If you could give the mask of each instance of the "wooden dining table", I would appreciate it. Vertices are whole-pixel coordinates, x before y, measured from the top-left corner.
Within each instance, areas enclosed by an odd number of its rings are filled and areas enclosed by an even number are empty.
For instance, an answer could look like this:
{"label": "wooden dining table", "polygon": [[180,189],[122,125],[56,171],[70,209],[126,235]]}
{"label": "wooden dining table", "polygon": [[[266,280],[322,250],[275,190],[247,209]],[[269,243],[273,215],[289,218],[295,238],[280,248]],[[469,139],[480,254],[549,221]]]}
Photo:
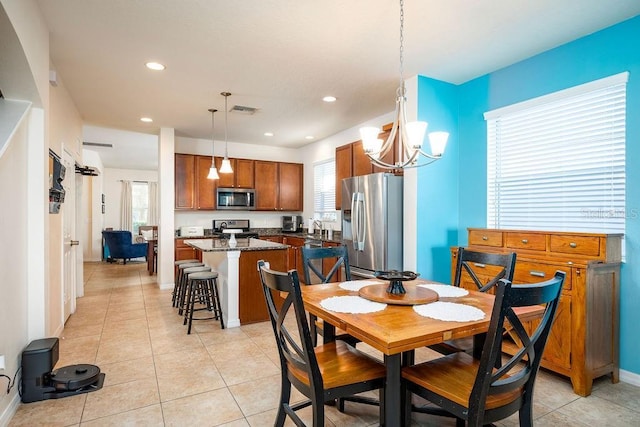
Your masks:
{"label": "wooden dining table", "polygon": [[[388,304],[384,310],[372,313],[360,314],[343,313],[327,310],[320,303],[329,297],[358,295],[358,291],[351,291],[340,288],[338,283],[321,285],[304,286],[302,292],[305,309],[324,321],[324,341],[329,342],[335,338],[335,327],[340,329],[382,352],[386,369],[386,378],[384,398],[385,420],[380,422],[387,426],[397,426],[404,425],[405,402],[401,392],[401,366],[412,364],[415,349],[453,339],[471,336],[483,337],[488,329],[494,300],[493,295],[472,291],[466,296],[451,298],[440,298],[439,301],[452,302],[473,306],[484,312],[484,318],[476,321],[443,321],[423,316],[415,312],[411,305],[402,305]],[[522,321],[533,320],[540,317],[543,311],[542,307],[533,307],[516,311]],[[407,290],[420,284],[435,283],[423,280],[403,282]],[[483,340],[474,340],[480,347]],[[480,349],[474,351],[478,358]]]}

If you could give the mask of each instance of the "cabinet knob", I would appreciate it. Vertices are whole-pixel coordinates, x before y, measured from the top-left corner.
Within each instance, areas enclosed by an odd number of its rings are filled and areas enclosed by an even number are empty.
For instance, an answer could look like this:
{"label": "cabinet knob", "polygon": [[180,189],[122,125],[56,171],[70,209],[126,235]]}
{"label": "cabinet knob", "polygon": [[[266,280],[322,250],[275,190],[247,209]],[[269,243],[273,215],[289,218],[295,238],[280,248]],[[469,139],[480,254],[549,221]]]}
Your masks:
{"label": "cabinet knob", "polygon": [[570,242],[569,245],[571,248],[575,248],[577,247],[577,243],[573,242]]}
{"label": "cabinet knob", "polygon": [[524,244],[527,244],[528,243],[528,239],[523,239],[520,241]]}
{"label": "cabinet knob", "polygon": [[488,237],[486,236],[482,236],[482,240],[487,241],[488,239]]}

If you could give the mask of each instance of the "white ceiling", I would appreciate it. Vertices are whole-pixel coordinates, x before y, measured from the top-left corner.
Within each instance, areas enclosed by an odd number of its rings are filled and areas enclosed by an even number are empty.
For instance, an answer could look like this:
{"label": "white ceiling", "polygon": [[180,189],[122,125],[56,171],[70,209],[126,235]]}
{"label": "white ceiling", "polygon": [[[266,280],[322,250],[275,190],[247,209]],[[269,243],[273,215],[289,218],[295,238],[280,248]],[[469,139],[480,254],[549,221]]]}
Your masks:
{"label": "white ceiling", "polygon": [[[258,108],[256,114],[229,113],[229,141],[290,147],[308,145],[307,134],[318,140],[393,110],[399,76],[399,2],[392,0],[325,0],[321,1],[279,0],[37,0],[50,30],[50,59],[87,125],[157,134],[160,127],[174,128],[177,136],[211,139],[211,117],[208,108],[217,108],[215,140],[224,140],[224,99],[219,92],[230,91],[229,106],[238,105]],[[404,78],[419,74],[459,84],[640,14],[640,0],[405,0]],[[164,72],[151,72],[143,65],[151,59],[167,65]],[[321,101],[324,95],[335,95],[339,100],[331,105]],[[139,122],[142,115],[154,118],[152,125]],[[274,132],[274,137],[264,137],[266,131]]]}

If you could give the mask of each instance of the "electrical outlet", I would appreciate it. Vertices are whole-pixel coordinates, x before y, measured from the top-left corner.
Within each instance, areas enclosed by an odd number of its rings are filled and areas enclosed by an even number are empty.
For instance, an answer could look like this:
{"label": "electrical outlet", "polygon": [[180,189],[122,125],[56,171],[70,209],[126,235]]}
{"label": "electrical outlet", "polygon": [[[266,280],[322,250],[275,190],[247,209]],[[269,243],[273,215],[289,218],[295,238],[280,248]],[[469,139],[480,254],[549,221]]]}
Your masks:
{"label": "electrical outlet", "polygon": [[0,371],[4,370],[5,368],[5,357],[4,355],[0,355]]}

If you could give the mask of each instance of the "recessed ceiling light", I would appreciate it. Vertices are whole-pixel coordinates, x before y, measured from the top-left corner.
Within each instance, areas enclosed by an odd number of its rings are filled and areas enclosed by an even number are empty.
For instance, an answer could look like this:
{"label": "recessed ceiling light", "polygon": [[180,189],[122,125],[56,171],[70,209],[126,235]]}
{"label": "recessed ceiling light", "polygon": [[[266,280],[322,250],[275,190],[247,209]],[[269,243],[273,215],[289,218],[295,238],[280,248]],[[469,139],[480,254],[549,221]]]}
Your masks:
{"label": "recessed ceiling light", "polygon": [[266,132],[265,131],[264,136],[270,137],[274,136],[274,133],[270,132]]}
{"label": "recessed ceiling light", "polygon": [[156,62],[148,62],[145,64],[147,68],[152,69],[150,70],[160,71],[164,70],[166,68],[163,64]]}
{"label": "recessed ceiling light", "polygon": [[140,118],[140,121],[147,123],[149,123],[153,122],[153,119],[148,117],[144,117]]}
{"label": "recessed ceiling light", "polygon": [[333,96],[326,96],[322,98],[323,101],[328,103],[335,102],[337,98]]}
{"label": "recessed ceiling light", "polygon": [[309,135],[304,138],[308,140],[313,140],[314,138],[314,136],[310,135]]}

